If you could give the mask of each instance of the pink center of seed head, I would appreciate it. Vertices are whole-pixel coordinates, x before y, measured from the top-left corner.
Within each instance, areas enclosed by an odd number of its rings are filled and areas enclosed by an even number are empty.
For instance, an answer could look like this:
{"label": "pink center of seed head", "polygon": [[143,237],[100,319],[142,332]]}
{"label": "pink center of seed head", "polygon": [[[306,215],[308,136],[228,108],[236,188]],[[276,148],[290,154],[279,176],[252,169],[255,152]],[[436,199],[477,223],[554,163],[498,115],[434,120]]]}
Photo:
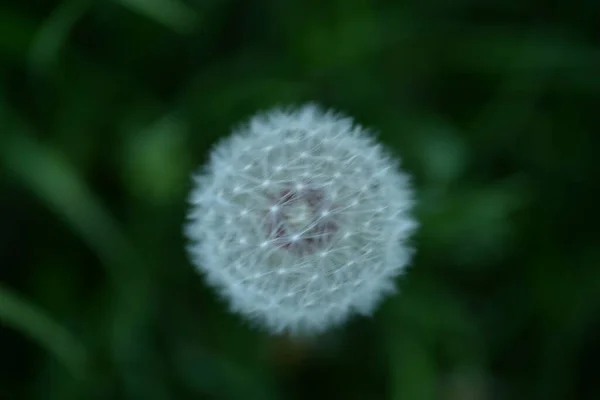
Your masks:
{"label": "pink center of seed head", "polygon": [[314,253],[325,246],[331,239],[337,230],[337,226],[331,218],[329,213],[325,194],[322,190],[312,189],[304,185],[300,188],[291,187],[283,189],[276,195],[268,195],[272,202],[267,221],[267,235],[274,240],[274,245],[299,255]]}

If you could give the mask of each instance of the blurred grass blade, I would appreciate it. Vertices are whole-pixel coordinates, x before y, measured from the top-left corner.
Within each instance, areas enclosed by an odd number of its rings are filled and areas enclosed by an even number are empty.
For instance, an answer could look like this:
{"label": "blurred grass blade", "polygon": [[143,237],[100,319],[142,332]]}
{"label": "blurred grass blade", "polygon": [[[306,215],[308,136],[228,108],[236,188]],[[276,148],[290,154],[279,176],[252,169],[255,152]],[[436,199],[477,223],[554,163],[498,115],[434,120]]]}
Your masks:
{"label": "blurred grass blade", "polygon": [[84,14],[89,8],[90,4],[90,0],[70,0],[62,3],[57,7],[45,21],[37,33],[31,45],[29,58],[32,69],[43,72],[47,72],[57,66],[58,56],[64,44],[67,40],[69,33],[75,24]]}
{"label": "blurred grass blade", "polygon": [[4,286],[0,285],[0,322],[30,337],[67,367],[74,376],[81,377],[85,374],[89,358],[85,348],[70,332],[53,320],[45,313],[34,305],[21,298]]}
{"label": "blurred grass blade", "polygon": [[139,285],[143,280],[141,276],[132,276],[136,271],[140,271],[141,262],[111,216],[102,206],[73,169],[55,150],[39,143],[25,134],[7,136],[0,147],[0,153],[8,169],[70,224],[97,254],[105,265],[110,278],[121,294],[127,295],[129,286],[134,282]]}
{"label": "blurred grass blade", "polygon": [[5,65],[15,62],[19,62],[27,56],[28,46],[35,34],[36,30],[36,23],[35,19],[25,13],[3,8],[0,13],[0,27],[2,27],[2,33],[0,36],[0,55]]}
{"label": "blurred grass blade", "polygon": [[392,384],[390,398],[395,400],[408,399],[431,399],[435,398],[435,391],[437,384],[436,370],[435,361],[427,348],[419,337],[411,333],[398,333],[394,339],[389,341],[390,371]]}
{"label": "blurred grass blade", "polygon": [[172,29],[180,33],[187,33],[192,29],[197,20],[197,14],[189,7],[177,0],[113,0],[122,5],[130,9]]}

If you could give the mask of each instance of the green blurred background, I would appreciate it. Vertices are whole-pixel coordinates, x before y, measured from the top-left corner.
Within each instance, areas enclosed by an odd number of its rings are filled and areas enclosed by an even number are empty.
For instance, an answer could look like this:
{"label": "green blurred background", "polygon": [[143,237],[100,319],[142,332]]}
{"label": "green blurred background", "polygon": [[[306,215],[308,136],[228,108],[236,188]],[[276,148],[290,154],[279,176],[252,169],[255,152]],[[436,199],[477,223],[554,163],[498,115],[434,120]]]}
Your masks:
{"label": "green blurred background", "polygon": [[[397,400],[600,399],[600,381],[595,370],[600,354],[600,250],[597,163],[600,92],[599,1],[441,0],[379,1],[353,0],[11,0],[0,3],[0,399],[392,399]],[[233,126],[260,109],[312,100],[349,114],[374,129],[414,176],[421,228],[414,241],[419,252],[408,274],[399,281],[400,293],[388,299],[372,318],[354,318],[347,325],[311,340],[271,337],[231,314],[187,261],[182,231],[191,173],[206,160],[208,149]]]}

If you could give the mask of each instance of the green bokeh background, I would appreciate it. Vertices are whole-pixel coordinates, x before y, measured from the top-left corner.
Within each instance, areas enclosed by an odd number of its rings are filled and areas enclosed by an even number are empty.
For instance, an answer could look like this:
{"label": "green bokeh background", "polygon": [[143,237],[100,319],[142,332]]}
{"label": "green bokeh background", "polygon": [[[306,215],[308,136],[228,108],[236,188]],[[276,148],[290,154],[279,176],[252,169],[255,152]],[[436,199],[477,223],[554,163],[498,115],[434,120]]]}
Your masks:
{"label": "green bokeh background", "polygon": [[[0,3],[0,399],[83,399],[392,399],[397,400],[600,399],[600,382],[595,370],[600,354],[600,240],[597,211],[600,90],[599,2],[595,1],[445,0],[396,1],[324,0],[11,0]],[[400,293],[386,300],[372,318],[354,318],[347,324],[309,341],[270,336],[231,314],[187,261],[182,231],[191,173],[206,160],[209,149],[235,125],[259,110],[282,104],[298,104],[311,100],[344,112],[380,132],[380,140],[403,160],[403,167],[414,176],[421,227],[415,239],[418,255],[406,276],[398,281]]]}

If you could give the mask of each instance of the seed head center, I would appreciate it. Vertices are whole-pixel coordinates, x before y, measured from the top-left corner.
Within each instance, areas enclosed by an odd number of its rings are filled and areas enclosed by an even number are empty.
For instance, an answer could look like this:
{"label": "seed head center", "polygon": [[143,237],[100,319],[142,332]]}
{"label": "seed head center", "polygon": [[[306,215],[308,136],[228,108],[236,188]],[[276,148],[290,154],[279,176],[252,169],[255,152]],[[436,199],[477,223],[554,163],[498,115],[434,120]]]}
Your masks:
{"label": "seed head center", "polygon": [[286,188],[276,195],[271,196],[272,201],[267,222],[266,231],[269,238],[274,239],[277,246],[297,254],[308,254],[313,253],[327,244],[337,230],[337,226],[328,213],[323,214],[326,204],[326,198],[324,193],[320,190],[304,188],[298,190],[297,185],[292,188]]}
{"label": "seed head center", "polygon": [[295,231],[302,231],[308,228],[313,221],[314,217],[314,213],[311,206],[303,199],[293,202],[285,207],[283,213],[283,217],[289,226]]}

